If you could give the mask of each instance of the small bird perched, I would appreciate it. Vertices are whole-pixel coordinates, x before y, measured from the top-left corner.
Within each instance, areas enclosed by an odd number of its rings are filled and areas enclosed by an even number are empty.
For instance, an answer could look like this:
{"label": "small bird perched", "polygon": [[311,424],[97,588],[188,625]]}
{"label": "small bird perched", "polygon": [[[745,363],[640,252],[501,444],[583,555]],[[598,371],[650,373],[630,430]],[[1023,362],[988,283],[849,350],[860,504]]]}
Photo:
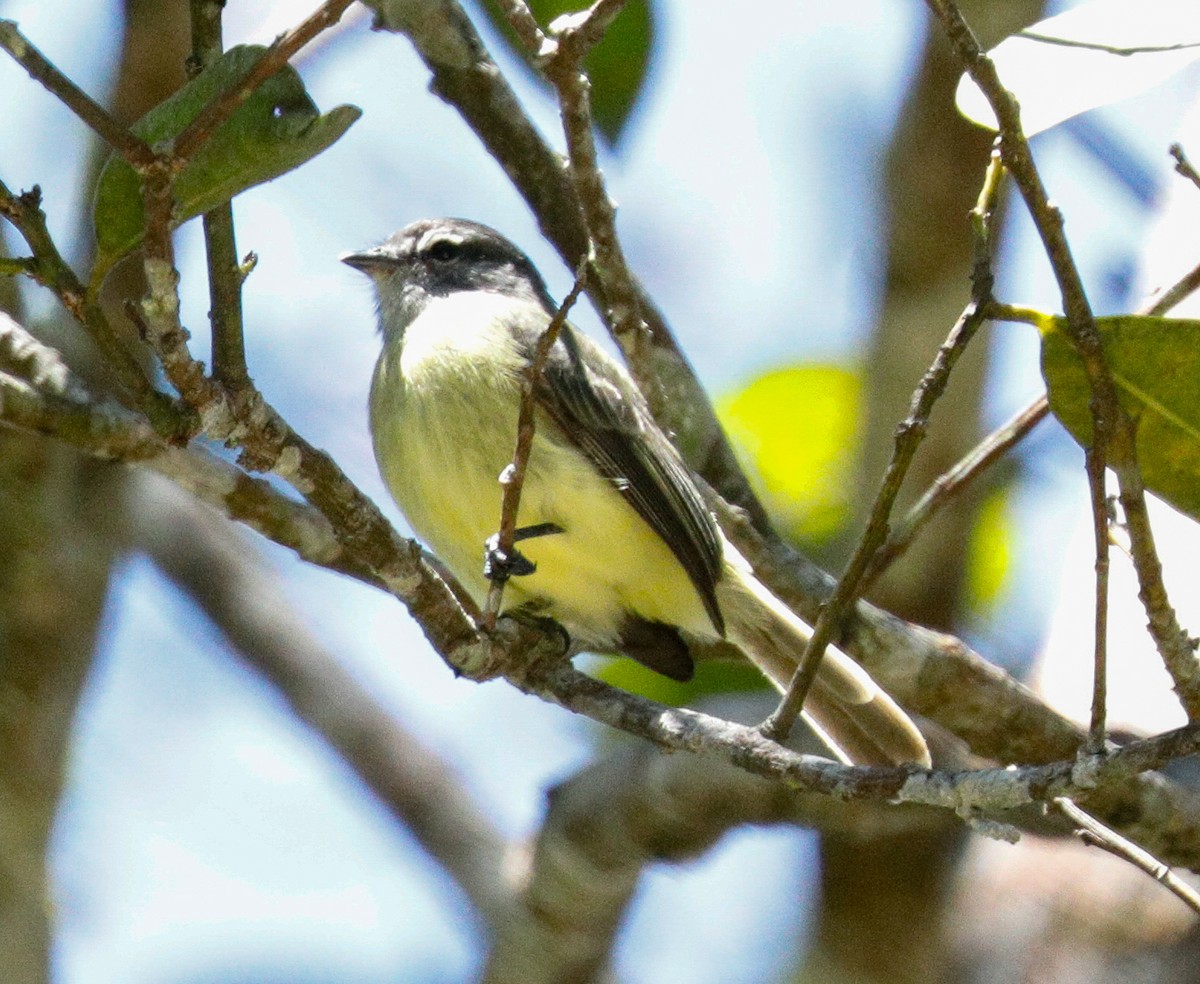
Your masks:
{"label": "small bird perched", "polygon": [[[620,651],[674,680],[689,680],[694,670],[686,639],[729,639],[781,689],[786,689],[811,629],[757,580],[747,562],[723,536],[681,458],[657,424],[625,369],[567,323],[553,346],[535,392],[535,432],[517,515],[518,554],[500,559],[489,546],[489,565],[507,564],[504,611],[553,618],[581,648],[602,653]],[[556,308],[538,271],[517,247],[486,225],[450,218],[415,221],[376,247],[341,257],[374,280],[383,345],[370,392],[370,422],[377,462],[387,485],[410,525],[482,606],[490,588],[482,557],[499,525],[502,490],[497,478],[513,458],[523,375]],[[912,721],[851,657],[830,646],[806,704],[805,715],[843,758],[861,764],[930,763],[926,743]]]}

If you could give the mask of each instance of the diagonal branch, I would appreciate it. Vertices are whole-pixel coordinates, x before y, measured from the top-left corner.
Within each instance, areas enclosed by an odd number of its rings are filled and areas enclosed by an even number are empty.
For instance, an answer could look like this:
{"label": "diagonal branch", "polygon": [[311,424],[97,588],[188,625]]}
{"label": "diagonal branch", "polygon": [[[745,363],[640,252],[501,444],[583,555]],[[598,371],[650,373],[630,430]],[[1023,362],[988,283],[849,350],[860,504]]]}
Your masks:
{"label": "diagonal branch", "polygon": [[302,48],[322,32],[334,26],[354,0],[327,0],[316,11],[299,24],[279,37],[245,75],[206,107],[174,140],[172,150],[173,166],[180,169],[200,149],[218,127],[232,116],[235,111],[268,79],[276,73]]}
{"label": "diagonal branch", "polygon": [[987,316],[992,297],[993,278],[990,265],[990,221],[999,189],[1001,167],[998,155],[992,154],[973,215],[976,240],[972,296],[913,395],[908,416],[896,429],[893,453],[871,509],[868,524],[832,595],[824,604],[789,687],[779,705],[762,726],[766,735],[782,739],[789,734],[816,678],[824,652],[841,625],[845,615],[863,591],[862,582],[875,555],[887,538],[891,513],[910,466],[925,435],[932,410],[948,384],[952,369]]}
{"label": "diagonal branch", "polygon": [[[1025,438],[1049,413],[1049,400],[1044,393],[1015,414],[1010,420],[990,434],[934,482],[911,508],[876,554],[864,578],[862,592],[866,594],[870,587],[907,548],[933,517],[962,489],[995,463]],[[1200,263],[1171,286],[1142,306],[1136,313],[1153,316],[1164,315],[1200,288]],[[990,315],[1000,320],[1006,316],[1007,306],[993,306]]]}
{"label": "diagonal branch", "polygon": [[187,426],[180,419],[181,415],[167,396],[156,391],[143,368],[118,335],[99,304],[88,297],[84,286],[72,268],[61,255],[49,232],[41,205],[41,192],[38,186],[17,196],[0,180],[0,213],[18,229],[33,254],[23,265],[23,270],[54,293],[62,305],[89,334],[105,354],[109,368],[134,402],[168,433],[177,433]]}
{"label": "diagonal branch", "polygon": [[[581,263],[573,286],[538,339],[532,360],[525,370],[522,382],[522,395],[518,413],[516,445],[511,463],[503,471],[500,479],[503,489],[499,530],[496,536],[496,551],[503,556],[511,556],[517,535],[516,526],[522,492],[535,432],[535,415],[537,391],[551,350],[586,283],[586,265]],[[500,611],[504,578],[494,578],[491,583],[483,615],[485,629],[494,631],[496,618]]]}
{"label": "diagonal branch", "polygon": [[1125,860],[1144,871],[1174,894],[1196,913],[1200,914],[1200,894],[1166,865],[1151,854],[1114,831],[1080,808],[1069,797],[1059,797],[1053,802],[1078,828],[1076,833],[1085,844],[1101,848]]}
{"label": "diagonal branch", "polygon": [[38,82],[59,99],[103,140],[117,151],[135,168],[147,167],[155,158],[155,152],[143,141],[117,120],[54,66],[19,30],[14,21],[0,19],[0,46]]}

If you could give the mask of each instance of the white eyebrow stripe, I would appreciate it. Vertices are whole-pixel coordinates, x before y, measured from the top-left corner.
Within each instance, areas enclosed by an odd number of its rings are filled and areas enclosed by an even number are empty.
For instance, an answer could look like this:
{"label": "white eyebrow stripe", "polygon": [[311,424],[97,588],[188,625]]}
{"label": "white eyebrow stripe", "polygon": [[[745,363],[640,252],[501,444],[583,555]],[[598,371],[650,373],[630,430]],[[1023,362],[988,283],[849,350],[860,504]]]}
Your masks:
{"label": "white eyebrow stripe", "polygon": [[467,240],[463,235],[449,231],[443,228],[434,228],[424,233],[416,243],[416,252],[420,253],[425,251],[433,242],[442,241],[449,242],[455,245],[461,245]]}

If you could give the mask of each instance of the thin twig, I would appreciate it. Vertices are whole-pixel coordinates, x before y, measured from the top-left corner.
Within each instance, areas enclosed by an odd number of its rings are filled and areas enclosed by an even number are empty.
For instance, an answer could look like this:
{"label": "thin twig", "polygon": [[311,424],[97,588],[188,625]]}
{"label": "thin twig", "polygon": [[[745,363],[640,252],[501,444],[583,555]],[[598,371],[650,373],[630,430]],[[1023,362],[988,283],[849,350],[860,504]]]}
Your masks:
{"label": "thin twig", "polygon": [[1026,29],[1018,32],[1014,36],[1050,45],[1096,51],[1122,57],[1148,53],[1161,53],[1192,49],[1200,46],[1193,42],[1164,45],[1125,46],[1115,46],[1043,34]]}
{"label": "thin twig", "polygon": [[1190,908],[1200,915],[1200,894],[1167,865],[1139,846],[1116,832],[1082,809],[1068,797],[1056,797],[1053,802],[1078,828],[1077,834],[1085,844],[1101,848],[1130,863],[1148,874],[1174,894]]}
{"label": "thin twig", "polygon": [[867,526],[833,593],[823,606],[787,692],[776,709],[761,726],[764,734],[780,740],[790,732],[816,677],[825,648],[832,642],[844,616],[860,593],[859,585],[871,559],[887,538],[889,517],[907,471],[924,436],[933,406],[944,390],[951,371],[965,347],[986,318],[987,304],[974,299],[967,304],[914,395],[908,417],[898,425],[894,438],[895,448],[872,507]]}
{"label": "thin twig", "polygon": [[992,153],[973,215],[972,227],[975,235],[971,298],[912,396],[909,415],[896,429],[894,451],[873,504],[867,526],[828,601],[824,604],[786,693],[777,708],[761,725],[764,734],[782,740],[789,734],[815,680],[826,648],[840,627],[843,617],[862,593],[862,582],[875,555],[887,539],[891,513],[907,472],[926,433],[933,407],[944,391],[955,364],[982,323],[987,319],[993,283],[990,261],[990,220],[999,191],[1001,168],[999,155]]}
{"label": "thin twig", "polygon": [[[1095,507],[1093,502],[1092,519],[1095,552],[1093,673],[1087,749],[1091,753],[1101,752],[1105,747],[1107,736],[1107,678],[1108,594],[1110,566],[1109,510]],[[1091,490],[1104,487],[1106,461],[1103,454],[1098,452],[1099,443],[1097,440],[1085,456],[1085,465]]]}
{"label": "thin twig", "polygon": [[206,107],[173,141],[173,165],[179,170],[201,148],[215,130],[231,116],[263,83],[277,72],[302,48],[322,32],[336,24],[354,0],[329,0],[302,22],[278,38],[246,74]]}
{"label": "thin twig", "polygon": [[1169,148],[1169,153],[1175,159],[1175,171],[1190,181],[1198,188],[1200,188],[1200,175],[1187,157],[1181,144],[1173,143]]}
{"label": "thin twig", "polygon": [[928,523],[966,487],[1022,440],[1049,414],[1048,398],[1043,394],[1016,414],[1007,422],[988,435],[953,466],[936,479],[893,530],[889,538],[873,557],[860,585],[860,594],[866,594],[892,563],[902,555]]}
{"label": "thin twig", "polygon": [[1163,314],[1175,307],[1200,288],[1200,263],[1185,274],[1182,278],[1156,298],[1148,308],[1146,313],[1153,315]]}
{"label": "thin twig", "polygon": [[[499,477],[503,488],[500,522],[496,544],[497,551],[502,555],[511,556],[515,544],[517,517],[535,431],[537,392],[552,346],[556,342],[570,312],[586,285],[587,265],[585,260],[578,268],[573,286],[538,339],[533,356],[523,375],[521,399],[518,416],[516,443],[512,460]],[[496,578],[491,581],[483,615],[483,625],[487,631],[494,631],[503,595],[504,579]]]}
{"label": "thin twig", "polygon": [[27,276],[33,279],[37,279],[38,261],[33,257],[6,257],[0,256],[0,276]]}
{"label": "thin twig", "polygon": [[121,340],[100,305],[88,296],[84,285],[60,253],[49,232],[45,215],[41,207],[41,192],[37,186],[17,196],[0,180],[0,214],[9,220],[21,234],[33,255],[22,259],[23,270],[55,294],[61,304],[88,333],[103,352],[119,386],[126,391],[122,395],[145,413],[162,433],[180,436],[191,432],[194,425],[169,397],[155,389],[142,366]]}
{"label": "thin twig", "polygon": [[[561,17],[551,26],[549,35],[529,30],[532,17],[524,0],[506,0],[504,5],[510,24],[528,46],[538,66],[557,92],[570,169],[588,235],[596,278],[603,286],[608,304],[605,315],[615,340],[623,347],[639,354],[630,357],[636,363],[644,352],[646,327],[642,317],[640,299],[615,229],[615,209],[608,195],[598,161],[590,104],[590,84],[582,68],[582,62],[623,7],[626,0],[597,0],[586,11]],[[654,379],[638,378],[639,385],[657,387]]]}
{"label": "thin twig", "polygon": [[54,66],[19,30],[15,22],[0,18],[0,46],[20,64],[34,80],[40,83],[71,110],[104,141],[118,152],[133,166],[139,169],[150,164],[156,156],[152,148],[119,122]]}
{"label": "thin twig", "polygon": [[[209,286],[213,374],[224,386],[235,389],[247,385],[249,378],[245,359],[241,289],[242,279],[238,262],[232,203],[227,201],[205,214],[202,220],[205,237]],[[191,0],[192,57],[188,67],[197,74],[220,57],[223,51],[222,30],[222,5],[206,0]]]}
{"label": "thin twig", "polygon": [[[888,540],[877,553],[864,577],[861,593],[865,594],[893,562],[904,553],[913,540],[953,497],[1018,443],[1049,414],[1049,399],[1043,394],[1019,411],[1006,423],[987,436],[958,462],[935,480],[897,526]],[[1149,316],[1164,315],[1200,288],[1200,264],[1137,312]],[[1033,310],[1007,305],[994,305],[990,313],[994,317],[1036,324],[1039,314]]]}
{"label": "thin twig", "polygon": [[525,0],[497,0],[497,4],[501,9],[521,44],[525,46],[530,55],[535,58],[540,55],[547,40],[546,36]]}

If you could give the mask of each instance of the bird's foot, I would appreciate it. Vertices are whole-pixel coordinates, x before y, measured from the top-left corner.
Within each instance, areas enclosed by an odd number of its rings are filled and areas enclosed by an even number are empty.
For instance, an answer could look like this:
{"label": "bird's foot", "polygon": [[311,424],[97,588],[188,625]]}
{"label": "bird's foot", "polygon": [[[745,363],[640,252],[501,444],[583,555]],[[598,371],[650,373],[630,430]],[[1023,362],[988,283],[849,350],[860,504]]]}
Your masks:
{"label": "bird's foot", "polygon": [[517,529],[513,534],[514,547],[507,551],[500,548],[499,533],[494,534],[485,541],[484,564],[483,570],[485,577],[492,581],[503,582],[514,576],[528,576],[537,570],[536,564],[528,559],[515,547],[515,543],[524,540],[563,532],[563,528],[553,523],[542,523]]}

